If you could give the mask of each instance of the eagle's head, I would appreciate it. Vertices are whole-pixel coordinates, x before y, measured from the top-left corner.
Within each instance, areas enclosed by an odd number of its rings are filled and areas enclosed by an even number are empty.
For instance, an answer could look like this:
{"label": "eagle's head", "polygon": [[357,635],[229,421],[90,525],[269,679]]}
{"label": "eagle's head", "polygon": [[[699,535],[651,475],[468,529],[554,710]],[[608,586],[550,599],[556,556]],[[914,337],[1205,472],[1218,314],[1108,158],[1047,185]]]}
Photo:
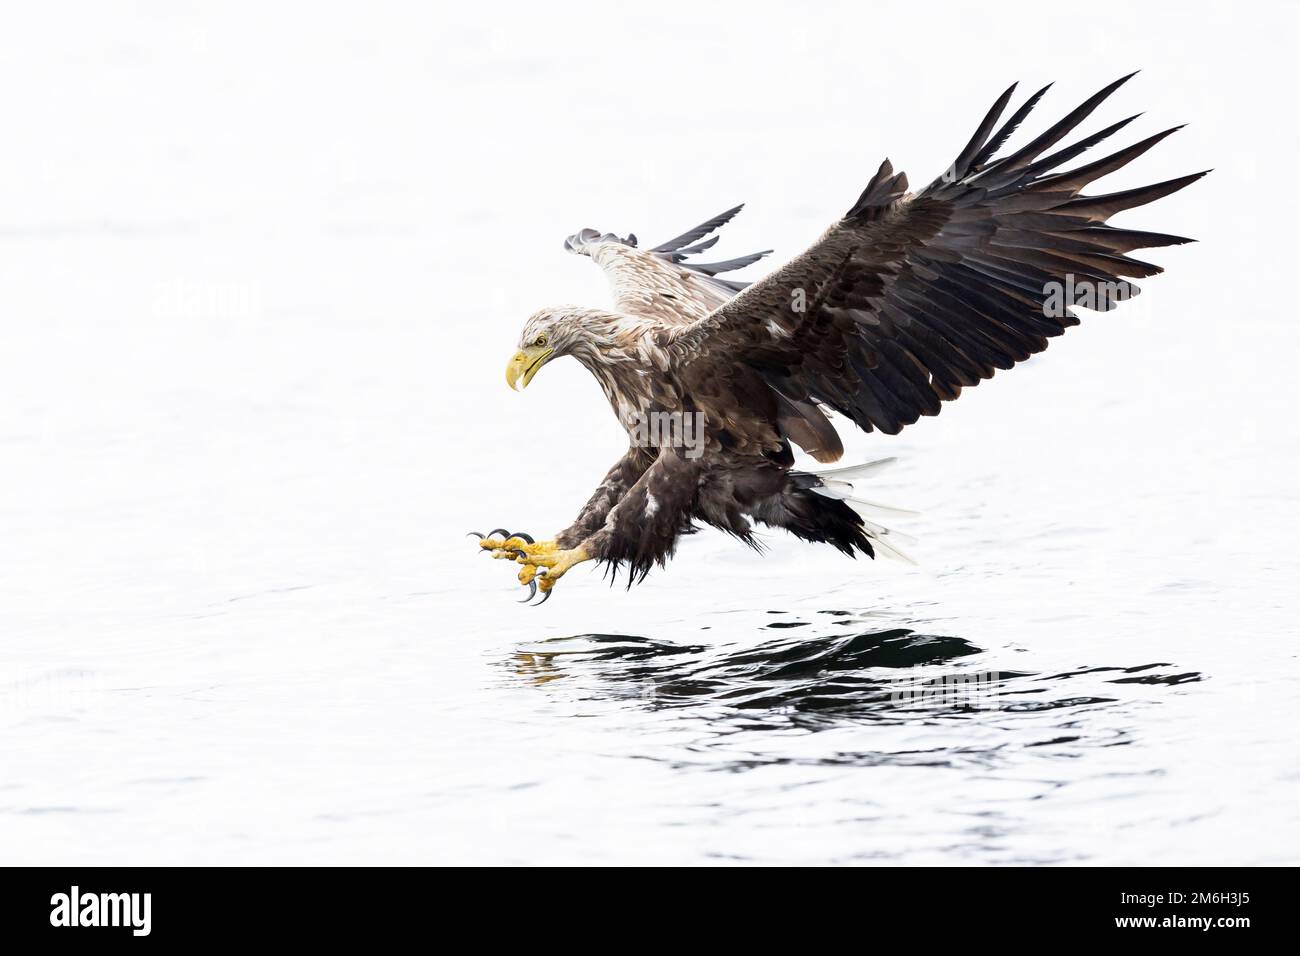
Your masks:
{"label": "eagle's head", "polygon": [[507,365],[506,379],[511,388],[525,388],[541,367],[556,357],[573,355],[588,364],[590,360],[599,360],[603,350],[615,345],[619,340],[624,317],[598,310],[575,307],[561,307],[541,310],[532,315],[524,325],[516,352]]}

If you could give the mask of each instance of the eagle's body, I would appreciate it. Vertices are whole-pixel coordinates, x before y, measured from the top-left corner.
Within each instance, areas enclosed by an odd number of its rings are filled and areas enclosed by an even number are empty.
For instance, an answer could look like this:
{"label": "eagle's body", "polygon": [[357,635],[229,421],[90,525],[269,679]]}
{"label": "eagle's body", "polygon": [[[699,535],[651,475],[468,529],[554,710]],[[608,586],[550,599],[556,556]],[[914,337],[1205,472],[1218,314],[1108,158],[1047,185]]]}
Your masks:
{"label": "eagle's body", "polygon": [[1094,198],[1079,194],[1088,183],[1123,166],[1174,130],[1167,130],[1100,160],[1060,173],[1058,168],[1130,122],[1130,118],[1043,157],[1128,77],[1108,86],[1022,149],[998,159],[994,155],[1046,90],[1040,91],[994,132],[1014,87],[1002,95],[948,171],[914,196],[886,160],[852,208],[803,254],[751,287],[717,276],[758,261],[766,252],[708,265],[688,260],[717,242],[707,237],[739,211],[739,206],[649,251],[638,248],[636,239],[584,230],[566,240],[566,249],[592,258],[608,276],[615,304],[607,310],[570,307],[540,311],[528,321],[506,377],[526,385],[543,363],[570,354],[594,374],[631,442],[572,525],[547,543],[498,529],[482,546],[525,565],[519,579],[547,591],[572,564],[591,559],[629,567],[633,581],[670,557],[678,536],[703,521],[751,543],[754,521],[853,553],[897,553],[887,530],[867,519],[852,484],[861,468],[811,474],[794,470],[793,444],[824,463],[839,459],[844,447],[822,405],[838,411],[863,429],[894,434],[981,381],[1037,353],[1077,320],[1069,305],[1106,310],[1137,291],[1126,278],[1155,275],[1160,268],[1127,256],[1134,249],[1187,242],[1179,237],[1106,226],[1108,216],[1174,192],[1203,174]]}

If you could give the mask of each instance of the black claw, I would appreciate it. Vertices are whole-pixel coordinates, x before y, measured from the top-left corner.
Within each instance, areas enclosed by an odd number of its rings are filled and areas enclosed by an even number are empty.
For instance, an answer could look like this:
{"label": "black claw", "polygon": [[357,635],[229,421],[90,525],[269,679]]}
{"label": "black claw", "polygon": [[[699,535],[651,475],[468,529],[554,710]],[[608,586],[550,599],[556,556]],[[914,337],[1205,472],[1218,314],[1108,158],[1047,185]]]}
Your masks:
{"label": "black claw", "polygon": [[542,600],[538,601],[535,606],[539,607],[545,603],[550,597],[553,592],[553,589],[543,592],[543,596]]}
{"label": "black claw", "polygon": [[522,532],[518,532],[513,535],[513,537],[523,540],[530,545],[535,543],[535,541],[531,535]]}
{"label": "black claw", "polygon": [[523,551],[519,549],[513,549],[510,554],[517,556],[521,559],[527,559],[527,554]]}
{"label": "black claw", "polygon": [[537,586],[535,581],[529,580],[528,585],[531,593],[526,597],[516,603],[530,603],[536,595],[537,591]]}
{"label": "black claw", "polygon": [[494,537],[498,534],[500,534],[507,539],[511,536],[508,530],[502,528],[498,528],[492,530],[487,537]]}
{"label": "black claw", "polygon": [[486,537],[482,534],[474,531],[470,531],[466,536],[475,536],[481,541]]}

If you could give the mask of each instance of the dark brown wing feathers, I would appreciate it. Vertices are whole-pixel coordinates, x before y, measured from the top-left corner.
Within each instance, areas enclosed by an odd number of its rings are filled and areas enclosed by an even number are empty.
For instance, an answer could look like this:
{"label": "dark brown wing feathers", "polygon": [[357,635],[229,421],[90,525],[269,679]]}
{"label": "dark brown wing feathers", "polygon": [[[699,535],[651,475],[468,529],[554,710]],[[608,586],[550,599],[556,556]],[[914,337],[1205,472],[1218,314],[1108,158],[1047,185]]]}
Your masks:
{"label": "dark brown wing feathers", "polygon": [[[1128,125],[1133,116],[1043,157],[1130,77],[1124,77],[1103,88],[1022,148],[998,159],[996,152],[1047,90],[1040,90],[991,135],[1015,88],[1002,94],[947,172],[915,196],[906,197],[907,179],[885,161],[847,214],[808,251],[701,320],[674,333],[673,346],[681,362],[751,365],[790,403],[825,403],[853,419],[860,427],[894,433],[974,385],[1046,348],[1048,341],[1079,321],[1070,306],[1105,309],[1138,291],[1128,280],[1158,274],[1160,267],[1127,255],[1134,250],[1190,242],[1178,236],[1110,227],[1105,220],[1121,211],[1150,203],[1187,186],[1205,173],[1098,196],[1081,196],[1082,188],[1132,161],[1179,128],[1165,130],[1100,159],[1061,173],[1056,170]],[[1053,307],[1058,290],[1065,300]]]}

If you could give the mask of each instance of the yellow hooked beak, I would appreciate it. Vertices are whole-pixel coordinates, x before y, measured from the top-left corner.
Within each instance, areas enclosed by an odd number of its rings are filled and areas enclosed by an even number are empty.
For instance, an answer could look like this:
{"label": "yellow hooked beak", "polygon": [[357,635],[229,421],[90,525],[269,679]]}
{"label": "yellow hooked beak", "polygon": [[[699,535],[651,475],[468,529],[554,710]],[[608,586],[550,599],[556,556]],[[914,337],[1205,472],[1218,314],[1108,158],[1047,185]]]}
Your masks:
{"label": "yellow hooked beak", "polygon": [[533,346],[518,351],[510,360],[506,369],[506,381],[512,389],[516,389],[516,382],[522,379],[519,389],[526,388],[532,378],[553,352],[554,348]]}

